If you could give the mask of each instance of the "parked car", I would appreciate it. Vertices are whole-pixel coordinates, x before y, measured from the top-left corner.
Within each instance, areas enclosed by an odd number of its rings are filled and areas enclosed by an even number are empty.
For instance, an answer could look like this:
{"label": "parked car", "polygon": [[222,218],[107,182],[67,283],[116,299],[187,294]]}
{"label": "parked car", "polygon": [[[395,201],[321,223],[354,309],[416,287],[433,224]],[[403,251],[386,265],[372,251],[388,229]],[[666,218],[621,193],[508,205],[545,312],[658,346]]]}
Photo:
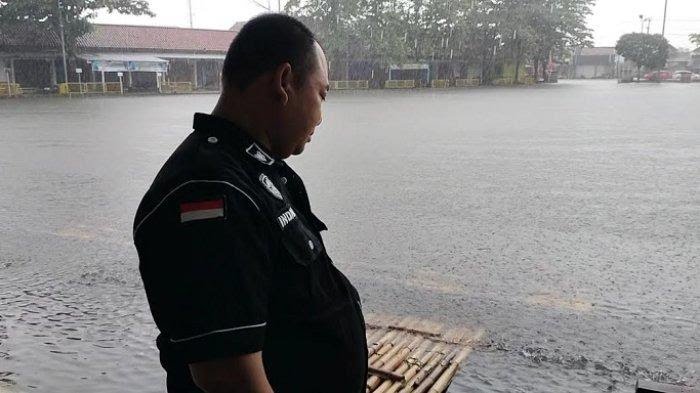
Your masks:
{"label": "parked car", "polygon": [[673,78],[674,81],[681,81],[685,75],[691,75],[692,78],[692,72],[690,71],[678,71],[674,73]]}
{"label": "parked car", "polygon": [[673,76],[673,80],[679,82],[683,81],[700,82],[700,74],[696,74],[691,72],[692,71],[687,71],[683,70],[685,71],[679,71],[675,72]]}
{"label": "parked car", "polygon": [[644,79],[647,80],[655,80],[653,81],[662,80],[669,80],[673,78],[673,74],[669,71],[657,71],[649,73],[648,73],[644,75]]}

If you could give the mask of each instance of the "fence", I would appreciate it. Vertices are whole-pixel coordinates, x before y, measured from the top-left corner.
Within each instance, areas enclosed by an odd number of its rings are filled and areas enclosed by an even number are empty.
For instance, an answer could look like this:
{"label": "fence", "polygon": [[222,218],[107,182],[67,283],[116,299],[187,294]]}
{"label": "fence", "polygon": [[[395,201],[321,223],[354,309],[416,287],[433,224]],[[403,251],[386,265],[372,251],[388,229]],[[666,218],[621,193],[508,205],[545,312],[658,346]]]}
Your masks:
{"label": "fence", "polygon": [[22,94],[22,90],[20,85],[15,83],[15,84],[3,82],[0,82],[0,96],[2,97],[6,97],[17,96]]}
{"label": "fence", "polygon": [[104,83],[96,82],[92,82],[88,83],[63,83],[59,84],[59,95],[86,94],[118,94],[122,93],[122,84],[118,82],[108,82]]}
{"label": "fence", "polygon": [[365,89],[369,88],[369,80],[338,80],[336,81],[330,81],[329,83],[331,90],[344,90]]}
{"label": "fence", "polygon": [[160,89],[161,93],[168,94],[172,94],[193,93],[193,86],[191,82],[163,82]]}
{"label": "fence", "polygon": [[387,80],[385,83],[385,88],[390,89],[406,89],[415,88],[415,80]]}
{"label": "fence", "polygon": [[436,88],[446,88],[450,87],[450,81],[447,79],[433,79],[431,82],[431,87]]}
{"label": "fence", "polygon": [[499,79],[494,79],[492,83],[495,86],[504,86],[513,85],[514,81],[514,79],[512,78],[497,78]]}
{"label": "fence", "polygon": [[533,76],[526,76],[525,78],[524,76],[522,83],[524,83],[526,85],[534,85],[536,81],[535,77]]}
{"label": "fence", "polygon": [[480,84],[480,79],[476,77],[471,77],[473,78],[455,79],[455,86],[458,87],[470,87],[479,86]]}

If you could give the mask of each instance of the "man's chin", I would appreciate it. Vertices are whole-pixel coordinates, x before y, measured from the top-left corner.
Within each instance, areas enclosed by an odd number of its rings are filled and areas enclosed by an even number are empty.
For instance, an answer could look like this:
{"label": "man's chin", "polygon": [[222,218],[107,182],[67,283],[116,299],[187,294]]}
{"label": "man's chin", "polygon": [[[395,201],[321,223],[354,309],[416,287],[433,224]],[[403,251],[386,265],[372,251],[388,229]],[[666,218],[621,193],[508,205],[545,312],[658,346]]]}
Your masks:
{"label": "man's chin", "polygon": [[303,152],[305,148],[305,144],[303,144],[301,145],[296,147],[292,154],[293,155],[299,155]]}

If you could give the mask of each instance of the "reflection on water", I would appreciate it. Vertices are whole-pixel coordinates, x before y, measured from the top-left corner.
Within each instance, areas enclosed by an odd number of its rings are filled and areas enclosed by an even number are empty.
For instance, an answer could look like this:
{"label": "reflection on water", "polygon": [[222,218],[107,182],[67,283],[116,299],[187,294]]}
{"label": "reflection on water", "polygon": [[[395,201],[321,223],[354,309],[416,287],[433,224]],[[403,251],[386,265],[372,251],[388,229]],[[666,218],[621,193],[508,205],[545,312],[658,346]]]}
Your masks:
{"label": "reflection on water", "polygon": [[[605,81],[530,88],[402,92],[333,93],[322,124],[306,154],[290,161],[306,180],[315,209],[331,229],[325,236],[333,259],[359,286],[367,312],[392,312],[487,328],[488,334],[451,387],[450,392],[530,392],[629,391],[637,377],[696,386],[700,364],[700,269],[700,140],[699,85],[617,85]],[[138,201],[165,158],[189,131],[192,111],[210,111],[216,96],[180,96],[0,101],[0,240],[0,386],[11,391],[80,392],[163,391],[164,382],[153,340],[156,334],[138,275],[136,255],[131,242],[131,221]]]}

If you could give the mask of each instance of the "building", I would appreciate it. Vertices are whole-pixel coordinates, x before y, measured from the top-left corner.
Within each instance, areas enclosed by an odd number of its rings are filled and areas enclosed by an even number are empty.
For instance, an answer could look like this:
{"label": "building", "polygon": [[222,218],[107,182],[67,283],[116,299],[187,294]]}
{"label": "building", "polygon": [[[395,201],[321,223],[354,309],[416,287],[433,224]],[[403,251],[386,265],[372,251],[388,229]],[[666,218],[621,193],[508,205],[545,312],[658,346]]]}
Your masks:
{"label": "building", "polygon": [[689,70],[700,74],[700,48],[697,49],[691,53],[691,60],[689,64]]}
{"label": "building", "polygon": [[614,47],[595,47],[593,48],[578,48],[574,51],[573,56],[571,76],[575,79],[613,79],[617,77],[617,67],[623,60],[621,56],[617,55]]}
{"label": "building", "polygon": [[[157,91],[160,82],[189,82],[194,89],[218,90],[220,86],[220,74],[226,53],[241,24],[237,24],[230,30],[212,30],[165,27],[94,24],[92,31],[78,38],[74,52],[68,59],[68,82],[94,82],[101,83],[118,81],[121,73],[126,91]],[[41,90],[54,89],[57,84],[64,82],[63,62],[59,37],[53,32],[38,32],[23,28],[14,28],[10,30],[0,30],[0,72],[0,81],[18,83],[23,87]]]}

